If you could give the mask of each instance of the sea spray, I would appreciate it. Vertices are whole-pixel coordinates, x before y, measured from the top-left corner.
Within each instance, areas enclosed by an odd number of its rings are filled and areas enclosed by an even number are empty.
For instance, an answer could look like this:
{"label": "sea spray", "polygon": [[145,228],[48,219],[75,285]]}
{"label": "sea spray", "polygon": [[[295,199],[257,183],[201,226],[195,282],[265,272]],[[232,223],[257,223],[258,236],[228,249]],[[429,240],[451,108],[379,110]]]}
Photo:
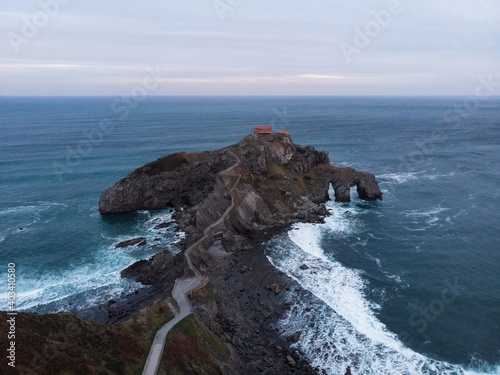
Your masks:
{"label": "sea spray", "polygon": [[[99,304],[106,303],[110,298],[119,299],[121,295],[128,294],[144,286],[134,281],[121,278],[120,271],[136,261],[142,259],[146,259],[161,251],[167,250],[174,254],[180,251],[177,244],[184,237],[184,233],[175,231],[175,226],[172,221],[172,209],[152,212],[145,211],[138,214],[127,235],[121,234],[101,233],[102,241],[95,244],[99,248],[94,250],[92,259],[86,259],[85,263],[75,264],[71,267],[63,271],[46,272],[39,274],[27,271],[25,266],[20,271],[19,289],[17,305],[19,311],[35,311],[41,313],[55,313],[65,311],[78,312]],[[147,239],[148,245],[141,247],[130,247],[122,249],[115,249],[115,245],[121,241],[142,235]],[[28,208],[36,212],[47,212],[46,203],[38,210],[34,210],[35,205]],[[4,211],[4,216],[16,214],[19,210]]]}

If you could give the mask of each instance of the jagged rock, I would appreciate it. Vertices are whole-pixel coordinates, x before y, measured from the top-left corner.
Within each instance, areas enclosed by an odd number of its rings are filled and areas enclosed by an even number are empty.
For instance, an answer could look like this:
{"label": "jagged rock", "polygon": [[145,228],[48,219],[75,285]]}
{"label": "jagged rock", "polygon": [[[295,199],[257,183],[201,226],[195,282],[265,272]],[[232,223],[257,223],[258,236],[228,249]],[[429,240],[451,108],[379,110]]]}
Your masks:
{"label": "jagged rock", "polygon": [[[350,202],[350,187],[356,186],[360,198],[366,200],[382,199],[382,195],[374,175],[349,168],[338,168],[331,166],[327,153],[317,151],[312,146],[302,147],[293,143],[289,136],[275,134],[265,137],[247,136],[243,141],[223,149],[210,152],[196,153],[189,153],[182,152],[163,157],[136,170],[105,191],[101,196],[99,207],[101,214],[108,214],[151,209],[161,209],[170,204],[177,209],[184,208],[197,208],[195,214],[189,218],[189,224],[201,227],[218,215],[231,204],[227,188],[232,185],[230,179],[240,176],[242,180],[238,187],[235,195],[239,196],[238,208],[240,212],[240,217],[234,216],[230,219],[238,232],[244,234],[253,233],[276,222],[277,214],[290,215],[308,203],[321,204],[328,200],[328,187],[330,183],[334,186],[336,202]],[[220,173],[237,162],[235,155],[241,162],[239,173],[223,178]],[[301,198],[306,197],[306,204]]]}
{"label": "jagged rock", "polygon": [[349,365],[346,370],[345,375],[352,375],[351,370]]}
{"label": "jagged rock", "polygon": [[377,181],[374,175],[370,173],[366,172],[356,172],[355,183],[357,188],[357,192],[360,198],[367,201],[372,201],[382,199],[382,192],[381,192]]}
{"label": "jagged rock", "polygon": [[138,277],[143,271],[145,267],[150,265],[150,261],[146,260],[141,260],[134,263],[123,270],[121,272],[121,277],[124,278],[130,278],[130,279]]}
{"label": "jagged rock", "polygon": [[297,331],[292,335],[287,338],[288,341],[295,343],[299,341],[301,334],[302,336],[302,331]]}
{"label": "jagged rock", "polygon": [[240,273],[244,273],[248,272],[252,270],[252,268],[246,266],[242,266],[240,269]]}
{"label": "jagged rock", "polygon": [[382,193],[374,175],[367,172],[360,172],[350,168],[335,168],[330,175],[330,182],[334,188],[335,194],[335,200],[338,202],[351,202],[351,187],[356,186],[359,197],[364,200],[371,201],[382,199]]}
{"label": "jagged rock", "polygon": [[164,222],[159,224],[154,227],[154,229],[162,229],[167,228],[171,226],[173,222],[171,221],[167,222]]}
{"label": "jagged rock", "polygon": [[294,359],[293,359],[289,354],[286,358],[289,365],[293,367],[297,366],[296,365],[296,363]]}
{"label": "jagged rock", "polygon": [[274,293],[277,295],[283,292],[284,288],[283,285],[275,283],[267,286],[266,285],[266,289]]}
{"label": "jagged rock", "polygon": [[273,180],[288,180],[288,177],[282,174],[278,173],[272,175],[269,177]]}
{"label": "jagged rock", "polygon": [[118,316],[119,313],[118,304],[115,300],[109,300],[108,303],[108,315],[109,317]]}
{"label": "jagged rock", "polygon": [[121,277],[133,279],[146,285],[151,285],[162,277],[164,273],[174,266],[174,257],[167,251],[155,255],[149,260],[141,260],[135,263],[121,271]]}
{"label": "jagged rock", "polygon": [[193,206],[203,201],[213,189],[216,175],[227,168],[235,161],[223,152],[210,152],[189,154],[182,152],[163,157],[136,170],[105,191],[101,196],[99,207],[101,214],[106,214],[130,212],[141,210],[150,210],[163,209],[170,204],[176,207]]}
{"label": "jagged rock", "polygon": [[138,238],[131,239],[129,240],[123,241],[115,245],[115,248],[123,248],[131,246],[143,246],[147,244],[147,242],[146,238],[142,237],[140,237]]}
{"label": "jagged rock", "polygon": [[310,267],[306,264],[302,264],[299,268],[302,270],[308,270]]}

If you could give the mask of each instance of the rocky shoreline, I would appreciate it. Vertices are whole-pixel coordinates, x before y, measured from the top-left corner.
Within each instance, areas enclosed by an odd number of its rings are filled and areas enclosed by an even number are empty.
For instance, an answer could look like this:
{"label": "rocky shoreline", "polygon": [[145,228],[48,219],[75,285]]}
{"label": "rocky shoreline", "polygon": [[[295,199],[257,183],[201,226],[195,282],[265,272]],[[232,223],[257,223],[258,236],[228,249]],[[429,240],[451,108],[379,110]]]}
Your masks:
{"label": "rocky shoreline", "polygon": [[[204,272],[210,279],[210,283],[206,288],[209,293],[218,297],[210,300],[197,298],[196,292],[193,299],[194,314],[229,346],[234,354],[234,366],[231,374],[250,374],[256,371],[269,374],[319,374],[316,369],[311,368],[300,351],[290,346],[299,338],[282,337],[277,329],[277,324],[284,315],[291,304],[290,298],[292,294],[309,294],[299,284],[285,274],[276,270],[266,257],[261,244],[286,229],[275,229],[254,239],[240,238],[238,244],[226,245],[225,255],[208,258]],[[171,296],[175,280],[184,274],[184,263],[181,253],[174,257],[167,252],[158,254],[148,261],[139,261],[123,270],[122,277],[134,278],[149,286],[126,296],[122,301],[109,301],[107,306],[93,308],[94,320],[108,324],[120,324],[128,320],[141,309],[151,305],[158,300],[166,300],[175,310],[175,302]],[[151,264],[159,259],[165,260],[161,267],[168,267],[168,273],[152,273]],[[213,248],[217,248],[220,244],[215,243]]]}
{"label": "rocky shoreline", "polygon": [[[330,199],[328,192],[329,185],[333,185],[336,201],[349,202],[351,186],[356,186],[360,198],[367,200],[382,199],[382,194],[373,175],[350,168],[331,167],[328,154],[294,144],[287,134],[262,135],[251,135],[236,144],[217,151],[192,154],[182,153],[167,156],[136,170],[102,194],[99,207],[102,214],[111,214],[146,209],[159,209],[171,204],[176,210],[174,219],[180,229],[188,235],[181,246],[186,248],[200,239],[205,228],[217,221],[228,208],[230,212],[220,226],[213,229],[210,238],[193,251],[192,258],[195,267],[209,280],[203,288],[193,293],[194,314],[228,346],[232,357],[227,365],[231,374],[250,374],[256,372],[270,374],[317,374],[318,370],[312,368],[292,344],[298,340],[300,331],[288,338],[281,337],[276,326],[291,304],[290,295],[306,293],[294,280],[274,268],[264,254],[261,244],[296,222],[322,222],[329,213],[323,204]],[[127,302],[119,304],[111,301],[108,307],[108,323],[118,323],[128,319],[139,309],[152,304],[159,299],[164,299],[175,310],[175,301],[170,297],[176,278],[192,276],[181,253],[176,256],[164,251],[147,260],[140,261],[123,270],[122,277],[133,278],[150,287],[127,296]],[[141,243],[141,239],[133,239],[123,245]]]}
{"label": "rocky shoreline", "polygon": [[[205,288],[207,293],[217,298],[197,298],[197,292],[193,296],[193,312],[206,326],[226,343],[233,353],[232,374],[252,374],[256,372],[271,374],[319,374],[316,369],[311,368],[300,352],[291,346],[298,339],[281,337],[276,325],[283,317],[291,303],[289,299],[291,292],[308,294],[293,279],[275,269],[265,255],[261,243],[286,229],[275,229],[254,239],[240,238],[238,244],[225,245],[228,255],[206,259],[204,274],[210,278],[210,282]],[[169,270],[166,275],[149,280],[150,286],[126,297],[125,301],[119,302],[112,301],[108,305],[106,324],[119,324],[130,319],[136,312],[160,299],[167,300],[175,309],[175,303],[171,297],[173,286],[176,279],[184,274],[184,264],[181,253],[175,257],[170,256],[166,264]],[[122,272],[123,277],[139,278],[150,273],[149,266],[156,259],[166,253],[160,253],[148,261],[139,261]]]}

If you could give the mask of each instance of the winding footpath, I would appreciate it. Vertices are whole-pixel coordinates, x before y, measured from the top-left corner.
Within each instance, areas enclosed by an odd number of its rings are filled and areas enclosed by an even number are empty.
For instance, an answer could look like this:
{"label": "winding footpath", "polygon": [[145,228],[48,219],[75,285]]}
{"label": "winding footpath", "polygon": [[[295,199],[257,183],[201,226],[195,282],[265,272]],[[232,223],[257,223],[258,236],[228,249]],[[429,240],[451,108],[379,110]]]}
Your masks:
{"label": "winding footpath", "polygon": [[[219,219],[206,228],[203,236],[185,251],[185,255],[189,268],[194,272],[195,276],[190,278],[180,278],[176,280],[172,293],[173,298],[175,299],[181,311],[171,320],[164,325],[157,331],[148,356],[142,375],[156,375],[158,371],[163,353],[167,336],[170,331],[174,326],[192,313],[192,308],[187,296],[191,292],[202,284],[206,280],[194,266],[191,259],[191,254],[192,250],[201,244],[207,237],[211,235],[211,230],[222,223],[234,207],[234,199],[232,192],[240,180],[241,176],[239,173],[237,180],[229,189],[231,196],[231,204]],[[241,161],[232,151],[228,151],[237,161],[234,165],[219,173],[222,175],[230,175],[235,168],[240,165]]]}

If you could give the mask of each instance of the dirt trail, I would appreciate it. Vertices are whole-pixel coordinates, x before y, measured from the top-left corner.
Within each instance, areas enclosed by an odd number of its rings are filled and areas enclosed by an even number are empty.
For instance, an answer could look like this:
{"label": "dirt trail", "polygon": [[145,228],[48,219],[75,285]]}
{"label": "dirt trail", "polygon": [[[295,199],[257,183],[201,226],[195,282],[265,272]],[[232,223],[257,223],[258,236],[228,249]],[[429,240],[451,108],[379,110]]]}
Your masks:
{"label": "dirt trail", "polygon": [[[195,276],[190,278],[180,278],[176,280],[172,293],[172,295],[178,304],[180,311],[175,317],[159,329],[156,334],[149,353],[142,375],[156,375],[158,371],[165,345],[165,341],[168,334],[173,327],[183,319],[192,313],[192,308],[187,296],[192,291],[207,281],[194,266],[191,259],[191,254],[192,250],[201,244],[209,236],[211,236],[211,230],[222,223],[234,207],[235,204],[232,192],[239,182],[241,177],[239,174],[236,182],[229,189],[231,196],[231,204],[220,218],[205,229],[203,236],[185,251],[185,255],[189,268],[194,272]],[[221,172],[221,175],[231,175],[233,171],[241,162],[237,155],[230,151],[227,152],[233,155],[237,162],[227,169]]]}

